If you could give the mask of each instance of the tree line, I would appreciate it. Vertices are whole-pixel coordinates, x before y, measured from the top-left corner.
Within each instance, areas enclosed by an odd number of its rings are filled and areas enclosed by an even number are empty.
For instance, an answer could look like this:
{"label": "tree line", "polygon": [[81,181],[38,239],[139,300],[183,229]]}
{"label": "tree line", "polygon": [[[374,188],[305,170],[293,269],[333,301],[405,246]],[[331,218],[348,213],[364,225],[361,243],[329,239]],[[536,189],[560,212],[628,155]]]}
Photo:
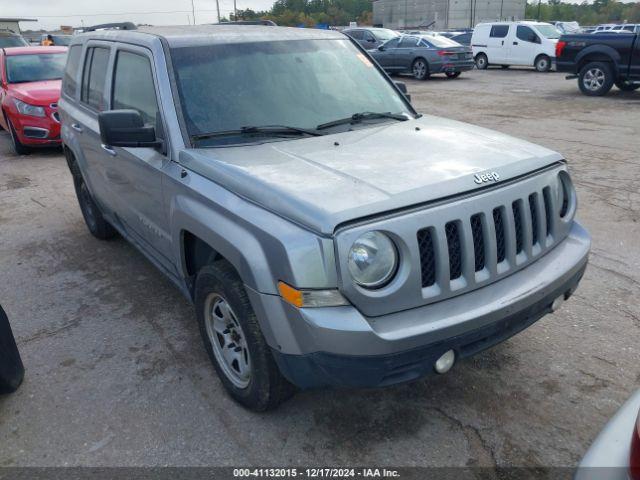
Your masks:
{"label": "tree line", "polygon": [[[314,26],[318,25],[343,26],[353,21],[357,21],[359,25],[372,25],[372,0],[277,0],[269,11],[255,11],[250,9],[238,10],[237,18],[232,13],[229,20],[247,20],[268,19],[284,26]],[[640,23],[640,2],[632,3],[624,3],[614,0],[595,0],[591,3],[584,2],[579,4],[568,3],[557,0],[550,0],[539,4],[534,0],[529,0],[526,6],[525,19],[539,19],[543,21],[576,21],[582,25],[596,25],[602,23]]]}

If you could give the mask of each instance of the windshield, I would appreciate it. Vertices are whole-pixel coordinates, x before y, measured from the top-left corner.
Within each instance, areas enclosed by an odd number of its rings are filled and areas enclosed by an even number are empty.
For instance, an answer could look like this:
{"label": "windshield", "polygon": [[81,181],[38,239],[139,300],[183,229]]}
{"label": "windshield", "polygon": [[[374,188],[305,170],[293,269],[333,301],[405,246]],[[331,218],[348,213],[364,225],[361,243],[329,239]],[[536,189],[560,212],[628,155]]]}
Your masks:
{"label": "windshield", "polygon": [[423,37],[423,41],[437,48],[455,47],[459,47],[460,45],[459,43],[443,36],[437,35],[432,36]]}
{"label": "windshield", "polygon": [[561,32],[553,25],[536,25],[535,27],[542,36],[548,39],[557,39],[561,36]]}
{"label": "windshield", "polygon": [[28,46],[28,44],[22,37],[17,35],[6,36],[2,35],[4,36],[0,36],[0,48],[19,47]]}
{"label": "windshield", "polygon": [[66,53],[54,53],[50,54],[31,54],[8,56],[6,57],[7,79],[9,83],[19,83],[61,79],[66,59]]}
{"label": "windshield", "polygon": [[[174,48],[171,53],[181,105],[188,132],[191,137],[214,132],[228,132],[251,126],[286,126],[314,130],[318,125],[363,112],[411,113],[403,99],[374,66],[349,40],[304,40],[214,45]],[[264,138],[211,138],[201,140],[200,146],[224,143],[243,143],[265,139]]]}
{"label": "windshield", "polygon": [[388,29],[370,29],[371,33],[379,40],[383,42],[396,37],[399,36],[399,33],[395,31]]}

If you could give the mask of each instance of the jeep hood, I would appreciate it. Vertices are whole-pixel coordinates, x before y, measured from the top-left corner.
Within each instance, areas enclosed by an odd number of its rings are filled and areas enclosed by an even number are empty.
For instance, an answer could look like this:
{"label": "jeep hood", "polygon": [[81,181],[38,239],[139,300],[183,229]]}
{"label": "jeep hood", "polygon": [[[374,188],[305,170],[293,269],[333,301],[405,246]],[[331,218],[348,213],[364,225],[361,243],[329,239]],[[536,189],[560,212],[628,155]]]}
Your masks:
{"label": "jeep hood", "polygon": [[330,135],[241,146],[189,149],[181,152],[179,160],[185,167],[206,177],[238,195],[321,234],[331,235],[339,224],[356,219],[404,208],[466,192],[487,186],[475,183],[474,174],[495,172],[500,176],[499,183],[541,168],[563,159],[559,154],[539,146],[493,131],[463,123],[432,116],[424,116],[418,119],[372,126]]}

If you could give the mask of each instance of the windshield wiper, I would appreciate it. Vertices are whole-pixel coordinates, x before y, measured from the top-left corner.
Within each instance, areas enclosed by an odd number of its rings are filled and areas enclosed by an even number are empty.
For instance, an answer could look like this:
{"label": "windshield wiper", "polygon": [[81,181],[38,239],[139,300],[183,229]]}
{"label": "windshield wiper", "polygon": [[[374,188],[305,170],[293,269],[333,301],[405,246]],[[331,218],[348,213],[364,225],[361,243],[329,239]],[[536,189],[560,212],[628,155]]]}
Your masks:
{"label": "windshield wiper", "polygon": [[192,135],[191,137],[192,141],[197,141],[210,138],[230,136],[263,134],[279,136],[280,135],[303,135],[320,136],[325,134],[312,129],[310,129],[281,125],[266,125],[264,126],[246,126],[236,130],[221,131]]}
{"label": "windshield wiper", "polygon": [[382,118],[388,118],[403,121],[409,120],[408,118],[401,114],[396,114],[388,112],[363,112],[359,113],[356,113],[348,117],[324,123],[317,126],[315,130],[321,130],[335,126],[346,124],[353,124],[360,123],[364,120]]}

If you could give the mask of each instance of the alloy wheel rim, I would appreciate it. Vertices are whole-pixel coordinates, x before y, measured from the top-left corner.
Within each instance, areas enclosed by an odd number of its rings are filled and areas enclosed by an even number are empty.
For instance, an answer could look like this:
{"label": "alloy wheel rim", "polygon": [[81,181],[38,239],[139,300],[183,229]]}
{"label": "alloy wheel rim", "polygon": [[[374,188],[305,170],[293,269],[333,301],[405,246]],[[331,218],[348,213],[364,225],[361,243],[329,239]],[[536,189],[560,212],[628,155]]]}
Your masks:
{"label": "alloy wheel rim", "polygon": [[542,59],[538,61],[538,69],[541,70],[545,70],[547,67],[547,63],[546,59]]}
{"label": "alloy wheel rim", "polygon": [[485,63],[484,56],[483,58],[482,56],[477,59],[477,64],[479,67],[483,67]]}
{"label": "alloy wheel rim", "polygon": [[601,69],[597,68],[592,68],[587,71],[583,78],[583,83],[588,90],[592,91],[596,91],[600,89],[604,84],[605,78],[605,74]]}
{"label": "alloy wheel rim", "polygon": [[211,344],[214,355],[225,376],[238,388],[246,388],[251,380],[251,360],[244,332],[233,310],[225,298],[215,292],[207,297],[205,304],[205,324],[208,338]]}
{"label": "alloy wheel rim", "polygon": [[423,61],[419,61],[414,64],[414,68],[413,71],[415,76],[418,77],[423,77],[426,72],[426,66]]}

